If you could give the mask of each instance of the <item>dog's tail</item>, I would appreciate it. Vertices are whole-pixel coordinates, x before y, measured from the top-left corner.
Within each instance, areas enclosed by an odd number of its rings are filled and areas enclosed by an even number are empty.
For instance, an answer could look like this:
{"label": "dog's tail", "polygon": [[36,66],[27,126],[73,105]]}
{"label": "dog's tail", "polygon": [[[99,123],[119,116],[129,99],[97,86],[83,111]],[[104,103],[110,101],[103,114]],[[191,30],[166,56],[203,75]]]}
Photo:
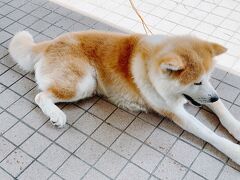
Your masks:
{"label": "dog's tail", "polygon": [[[34,42],[32,36],[29,32],[25,31],[20,31],[22,32],[18,32],[12,39],[9,46],[9,52],[13,59],[23,70],[28,71],[33,71],[34,67],[34,66],[40,58],[39,54],[42,52],[36,51],[36,46],[39,46],[35,43]],[[37,48],[37,49],[41,50],[43,48]]]}

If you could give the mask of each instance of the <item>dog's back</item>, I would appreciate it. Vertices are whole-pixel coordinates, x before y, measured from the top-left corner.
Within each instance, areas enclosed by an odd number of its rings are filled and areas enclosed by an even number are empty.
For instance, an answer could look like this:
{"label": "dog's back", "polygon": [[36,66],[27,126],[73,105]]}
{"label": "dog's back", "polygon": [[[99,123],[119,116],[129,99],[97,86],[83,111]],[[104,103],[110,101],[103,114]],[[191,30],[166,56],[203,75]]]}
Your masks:
{"label": "dog's back", "polygon": [[40,43],[34,43],[30,34],[24,31],[15,35],[10,44],[9,51],[14,60],[18,63],[21,68],[27,71],[32,71],[35,65],[36,80],[41,90],[50,92],[52,96],[60,101],[70,101],[77,100],[81,97],[82,99],[82,93],[79,94],[79,83],[87,80],[84,80],[86,76],[94,80],[94,82],[90,83],[92,87],[89,93],[86,93],[85,97],[92,95],[96,91],[100,94],[107,96],[115,103],[120,106],[134,110],[140,109],[144,109],[144,102],[140,95],[137,87],[133,80],[131,69],[131,62],[134,55],[139,49],[139,41],[142,36],[136,34],[132,35],[117,33],[113,33],[90,31],[69,33],[62,35],[54,40]]}

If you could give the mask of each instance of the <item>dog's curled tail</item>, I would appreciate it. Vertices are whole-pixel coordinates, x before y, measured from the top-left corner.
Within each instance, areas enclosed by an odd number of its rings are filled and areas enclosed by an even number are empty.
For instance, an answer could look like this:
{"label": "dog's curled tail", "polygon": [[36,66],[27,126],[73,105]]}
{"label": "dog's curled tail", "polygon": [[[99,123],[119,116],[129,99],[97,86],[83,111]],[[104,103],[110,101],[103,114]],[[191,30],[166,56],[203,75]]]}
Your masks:
{"label": "dog's curled tail", "polygon": [[18,32],[12,39],[9,45],[9,52],[13,59],[20,67],[21,68],[26,71],[33,71],[34,67],[34,66],[39,59],[40,59],[39,54],[38,52],[34,52],[34,48],[36,45],[33,40],[32,36],[29,32],[25,31],[20,31],[22,32]]}

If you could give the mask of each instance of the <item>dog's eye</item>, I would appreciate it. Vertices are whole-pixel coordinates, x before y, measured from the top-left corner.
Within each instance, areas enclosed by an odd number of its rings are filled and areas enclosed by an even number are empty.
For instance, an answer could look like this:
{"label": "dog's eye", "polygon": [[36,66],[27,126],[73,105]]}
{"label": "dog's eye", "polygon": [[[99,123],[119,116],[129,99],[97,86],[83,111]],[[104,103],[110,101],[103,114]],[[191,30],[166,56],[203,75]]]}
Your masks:
{"label": "dog's eye", "polygon": [[197,82],[199,83],[194,83],[194,85],[198,85],[198,86],[203,84],[201,83],[203,82]]}

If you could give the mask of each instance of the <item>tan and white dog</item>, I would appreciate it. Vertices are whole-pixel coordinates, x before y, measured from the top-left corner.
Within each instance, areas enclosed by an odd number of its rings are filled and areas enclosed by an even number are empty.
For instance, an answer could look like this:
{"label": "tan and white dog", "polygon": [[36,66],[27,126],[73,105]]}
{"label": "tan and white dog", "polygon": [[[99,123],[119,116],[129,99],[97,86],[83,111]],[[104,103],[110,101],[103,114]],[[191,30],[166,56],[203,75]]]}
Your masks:
{"label": "tan and white dog", "polygon": [[224,153],[240,165],[240,145],[234,143],[216,134],[200,122],[183,108],[188,99],[195,105],[205,104],[216,113],[224,127],[238,140],[240,140],[240,122],[234,118],[219,99],[216,92],[209,82],[210,73],[214,65],[213,58],[227,50],[220,45],[195,38],[187,36],[180,36],[172,37],[156,35],[148,36],[137,34],[128,34],[112,33],[93,31],[68,33],[60,36],[53,40],[35,44],[31,35],[25,31],[16,34],[13,38],[10,44],[9,49],[10,54],[23,70],[30,71],[35,70],[36,81],[41,91],[35,98],[36,102],[45,114],[50,117],[50,121],[57,126],[62,127],[66,122],[66,115],[54,104],[58,102],[68,102],[75,101],[92,96],[96,93],[103,95],[107,97],[118,106],[132,110],[140,110],[142,111],[153,110],[160,114],[165,115],[185,130],[199,137],[208,142]]}

